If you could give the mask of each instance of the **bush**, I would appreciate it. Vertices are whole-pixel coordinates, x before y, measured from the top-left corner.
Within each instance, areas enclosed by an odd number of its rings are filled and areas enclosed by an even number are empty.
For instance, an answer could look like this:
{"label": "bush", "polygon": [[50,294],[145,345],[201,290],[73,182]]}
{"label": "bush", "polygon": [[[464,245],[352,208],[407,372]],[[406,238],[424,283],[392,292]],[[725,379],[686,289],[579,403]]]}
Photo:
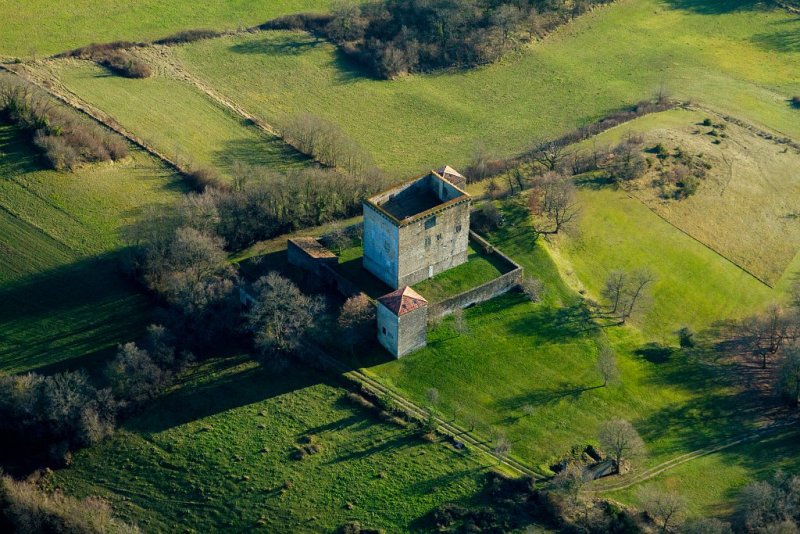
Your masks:
{"label": "bush", "polygon": [[790,100],[791,105],[796,108],[800,109],[800,95],[795,95],[797,96],[793,96]]}
{"label": "bush", "polygon": [[152,76],[152,71],[149,65],[127,52],[120,50],[116,50],[101,56],[97,56],[93,59],[113,72],[128,78],[146,78]]}
{"label": "bush", "polygon": [[193,29],[179,32],[155,41],[154,44],[165,45],[170,45],[193,42],[201,40],[213,38],[221,36],[221,33],[210,29]]}
{"label": "bush", "polygon": [[128,155],[128,145],[121,137],[104,129],[73,111],[56,104],[50,97],[31,84],[8,76],[0,76],[0,114],[4,115],[21,128],[31,134],[35,145],[39,148],[52,167],[58,170],[73,169],[81,163],[122,159]]}
{"label": "bush", "polygon": [[97,497],[90,497],[80,500],[64,495],[59,492],[49,494],[42,492],[32,481],[18,482],[4,475],[0,480],[0,529],[26,534],[51,532],[56,533],[138,533],[139,529],[116,520],[113,516],[111,506],[105,501]]}
{"label": "bush", "polygon": [[324,165],[341,169],[353,175],[360,175],[373,169],[374,165],[371,157],[361,146],[346,135],[337,125],[318,116],[306,113],[302,113],[291,117],[282,127],[282,137],[299,151],[313,158]]}
{"label": "bush", "polygon": [[202,191],[210,187],[221,189],[226,187],[219,172],[215,169],[210,167],[202,167],[191,170],[186,176],[186,179],[191,186],[198,191]]}

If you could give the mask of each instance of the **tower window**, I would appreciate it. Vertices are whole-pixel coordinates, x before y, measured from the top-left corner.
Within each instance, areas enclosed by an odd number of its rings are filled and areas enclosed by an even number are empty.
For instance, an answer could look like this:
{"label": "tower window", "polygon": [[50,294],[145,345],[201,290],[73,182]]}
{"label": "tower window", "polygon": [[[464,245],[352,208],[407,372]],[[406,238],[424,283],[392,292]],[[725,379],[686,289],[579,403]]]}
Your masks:
{"label": "tower window", "polygon": [[457,233],[461,232],[462,228],[461,224],[457,225],[456,224],[455,231]]}
{"label": "tower window", "polygon": [[434,216],[425,221],[424,228],[427,229],[433,228],[436,224],[436,217]]}

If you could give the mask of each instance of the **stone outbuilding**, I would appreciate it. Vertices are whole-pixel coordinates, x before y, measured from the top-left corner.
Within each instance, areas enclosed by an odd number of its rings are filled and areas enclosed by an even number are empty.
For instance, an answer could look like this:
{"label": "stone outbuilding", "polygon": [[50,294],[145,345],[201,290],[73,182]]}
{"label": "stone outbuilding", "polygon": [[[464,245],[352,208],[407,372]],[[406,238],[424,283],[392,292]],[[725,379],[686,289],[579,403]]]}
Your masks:
{"label": "stone outbuilding", "polygon": [[441,169],[432,171],[416,179],[373,196],[364,202],[364,268],[395,289],[414,284],[466,262],[468,256],[469,226],[471,198],[458,184],[462,186],[466,183],[465,178],[452,168],[446,166]]}
{"label": "stone outbuilding", "polygon": [[428,303],[424,298],[411,288],[406,286],[379,298],[377,302],[377,316],[378,340],[391,354],[398,358],[408,354],[426,345],[428,310]]}

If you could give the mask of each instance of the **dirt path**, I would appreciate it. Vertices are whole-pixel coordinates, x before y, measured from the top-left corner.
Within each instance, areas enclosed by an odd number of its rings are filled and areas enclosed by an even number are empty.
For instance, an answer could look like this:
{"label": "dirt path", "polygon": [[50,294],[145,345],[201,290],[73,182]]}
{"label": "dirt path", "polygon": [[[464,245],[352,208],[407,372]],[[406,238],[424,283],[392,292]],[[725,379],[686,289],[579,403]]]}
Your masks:
{"label": "dirt path", "polygon": [[735,438],[717,445],[710,446],[692,451],[657,465],[626,478],[620,478],[608,483],[604,483],[607,479],[600,479],[595,486],[596,491],[607,492],[625,489],[655,477],[669,470],[691,461],[750,441],[757,440],[763,437],[797,425],[797,421],[783,422],[771,423],[752,433]]}

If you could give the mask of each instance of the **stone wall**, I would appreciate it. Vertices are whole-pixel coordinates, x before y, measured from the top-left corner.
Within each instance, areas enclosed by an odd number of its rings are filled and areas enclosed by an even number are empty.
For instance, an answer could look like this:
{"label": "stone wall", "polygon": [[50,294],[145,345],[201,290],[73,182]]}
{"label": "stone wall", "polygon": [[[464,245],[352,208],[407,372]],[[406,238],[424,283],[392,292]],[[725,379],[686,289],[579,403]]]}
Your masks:
{"label": "stone wall", "polygon": [[364,230],[363,243],[363,267],[391,287],[398,288],[398,281],[397,260],[399,252],[399,228],[371,205],[363,203],[364,222],[363,226]]}
{"label": "stone wall", "polygon": [[490,300],[507,292],[519,286],[522,281],[523,273],[523,268],[507,256],[495,248],[487,241],[474,232],[470,231],[469,236],[474,243],[484,249],[485,252],[493,254],[499,257],[507,263],[512,270],[488,282],[430,306],[429,317],[441,317],[449,314],[457,309],[461,309]]}

